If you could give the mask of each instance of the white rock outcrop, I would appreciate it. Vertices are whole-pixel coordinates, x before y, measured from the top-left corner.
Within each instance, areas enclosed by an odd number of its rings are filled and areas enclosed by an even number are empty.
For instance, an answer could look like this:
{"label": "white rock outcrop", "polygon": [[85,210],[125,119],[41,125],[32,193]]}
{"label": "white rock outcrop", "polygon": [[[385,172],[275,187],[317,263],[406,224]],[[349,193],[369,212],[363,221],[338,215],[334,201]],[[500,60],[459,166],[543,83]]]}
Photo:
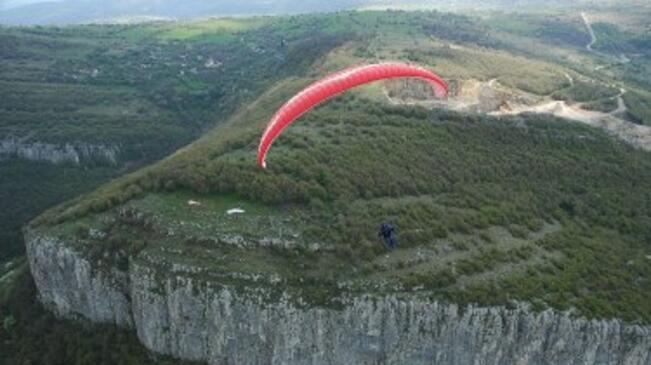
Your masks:
{"label": "white rock outcrop", "polygon": [[117,164],[120,150],[117,146],[105,145],[98,145],[83,143],[75,143],[55,144],[39,142],[33,142],[23,141],[16,139],[4,139],[0,141],[0,156],[7,156],[20,158],[35,161],[48,161],[56,164],[68,162],[79,164],[86,161],[99,161],[115,165]]}
{"label": "white rock outcrop", "polygon": [[127,269],[96,264],[61,240],[28,231],[26,235],[29,261],[42,302],[60,316],[69,318],[84,317],[94,322],[115,324],[135,330],[142,343],[153,351],[189,360],[205,361],[211,364],[356,364],[436,364],[537,365],[550,364],[651,365],[651,326],[623,325],[619,320],[588,320],[549,310],[538,313],[531,312],[523,305],[513,309],[500,307],[488,308],[472,306],[461,308],[453,304],[444,304],[414,295],[366,296],[342,298],[340,307],[302,305],[273,284],[245,287],[219,282],[195,271],[164,270],[165,264],[154,262],[147,254],[131,258]]}

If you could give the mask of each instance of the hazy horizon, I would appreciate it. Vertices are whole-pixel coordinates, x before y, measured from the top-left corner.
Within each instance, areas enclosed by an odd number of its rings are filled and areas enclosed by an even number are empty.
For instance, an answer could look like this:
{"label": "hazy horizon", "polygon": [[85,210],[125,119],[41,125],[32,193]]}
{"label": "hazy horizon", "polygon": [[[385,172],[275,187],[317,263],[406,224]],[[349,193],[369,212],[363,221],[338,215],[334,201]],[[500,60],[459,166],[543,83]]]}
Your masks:
{"label": "hazy horizon", "polygon": [[116,0],[108,2],[93,0],[0,0],[0,24],[9,25],[56,25],[118,21],[122,22],[137,21],[145,19],[180,19],[184,20],[207,17],[218,17],[242,15],[275,15],[365,9],[381,9],[394,8],[411,10],[424,9],[436,9],[445,11],[487,9],[496,9],[509,10],[530,7],[536,8],[590,6],[613,3],[609,0],[590,1],[586,0],[490,0],[486,1],[466,0],[426,0],[422,1],[408,0],[389,1],[385,0],[334,0],[326,2],[318,0],[251,0],[244,2],[233,0],[207,1],[201,0]]}

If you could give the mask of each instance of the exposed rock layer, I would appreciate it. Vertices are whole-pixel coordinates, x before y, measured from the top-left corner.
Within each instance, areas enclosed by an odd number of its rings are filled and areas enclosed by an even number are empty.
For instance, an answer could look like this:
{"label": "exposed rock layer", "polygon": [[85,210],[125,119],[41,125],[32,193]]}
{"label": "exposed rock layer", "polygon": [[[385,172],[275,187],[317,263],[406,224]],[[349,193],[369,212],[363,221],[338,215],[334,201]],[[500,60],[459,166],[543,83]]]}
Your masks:
{"label": "exposed rock layer", "polygon": [[78,164],[89,161],[95,161],[112,164],[117,164],[119,151],[118,146],[96,145],[81,143],[72,144],[68,143],[59,145],[39,142],[27,142],[15,139],[5,139],[0,141],[0,156],[10,156],[35,161],[48,161],[54,163],[59,163],[70,162]]}
{"label": "exposed rock layer", "polygon": [[212,364],[562,364],[604,364],[651,365],[651,326],[624,325],[617,320],[591,321],[552,311],[534,313],[521,306],[515,309],[470,307],[462,308],[425,299],[413,294],[402,296],[360,296],[343,299],[341,308],[327,308],[302,304],[285,294],[270,300],[271,286],[234,287],[181,268],[154,261],[144,253],[132,259],[125,271],[89,259],[80,251],[60,240],[33,232],[27,232],[28,257],[42,302],[60,316],[70,318],[83,317],[98,323],[110,323],[135,329],[142,343],[153,351],[189,360],[204,360]]}

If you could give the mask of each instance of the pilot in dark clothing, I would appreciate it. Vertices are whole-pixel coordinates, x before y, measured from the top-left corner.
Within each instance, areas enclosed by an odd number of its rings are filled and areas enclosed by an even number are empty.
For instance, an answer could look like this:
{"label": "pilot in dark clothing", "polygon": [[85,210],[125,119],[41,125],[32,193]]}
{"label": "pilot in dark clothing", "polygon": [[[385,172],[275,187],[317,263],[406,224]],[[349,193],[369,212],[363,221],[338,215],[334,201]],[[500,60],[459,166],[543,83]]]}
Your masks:
{"label": "pilot in dark clothing", "polygon": [[378,236],[381,236],[383,238],[384,242],[390,250],[394,250],[397,246],[397,242],[394,236],[395,228],[391,225],[387,223],[382,223],[380,227],[380,232],[379,230]]}

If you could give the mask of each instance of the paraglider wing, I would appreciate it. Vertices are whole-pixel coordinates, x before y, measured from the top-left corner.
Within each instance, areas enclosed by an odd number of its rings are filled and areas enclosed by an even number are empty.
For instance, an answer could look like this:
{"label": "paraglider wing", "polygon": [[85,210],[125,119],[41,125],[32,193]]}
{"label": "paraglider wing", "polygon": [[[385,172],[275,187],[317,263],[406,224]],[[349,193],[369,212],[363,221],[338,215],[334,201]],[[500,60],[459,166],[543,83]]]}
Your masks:
{"label": "paraglider wing", "polygon": [[354,67],[337,72],[313,83],[294,96],[281,107],[272,118],[266,128],[259,144],[257,162],[261,167],[266,168],[266,155],[273,142],[287,126],[318,104],[345,91],[358,86],[379,80],[395,78],[419,78],[428,81],[432,84],[435,95],[439,98],[447,98],[448,87],[444,80],[432,72],[422,67],[401,63],[381,63]]}

